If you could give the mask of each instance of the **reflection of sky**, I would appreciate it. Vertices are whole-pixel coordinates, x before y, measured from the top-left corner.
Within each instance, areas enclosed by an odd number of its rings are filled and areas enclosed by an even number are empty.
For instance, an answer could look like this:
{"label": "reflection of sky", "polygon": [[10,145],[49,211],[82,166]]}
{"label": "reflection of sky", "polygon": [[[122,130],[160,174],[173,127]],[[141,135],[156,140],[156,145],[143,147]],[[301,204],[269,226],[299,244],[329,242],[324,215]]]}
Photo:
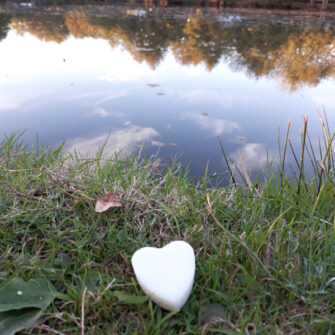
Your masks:
{"label": "reflection of sky", "polygon": [[136,148],[139,143],[143,143],[159,136],[159,133],[152,128],[148,127],[147,128],[132,125],[130,126],[113,132],[102,134],[92,138],[79,137],[69,140],[66,145],[66,149],[70,152],[76,151],[81,155],[91,158],[95,157],[100,148],[104,147],[103,153],[105,157],[118,153],[122,155],[130,155]]}
{"label": "reflection of sky", "polygon": [[[335,123],[334,81],[324,81],[314,88],[303,88],[293,93],[284,92],[278,82],[265,78],[256,80],[248,77],[242,72],[233,72],[225,63],[220,63],[209,73],[203,64],[184,66],[176,62],[170,51],[154,71],[146,62],[138,63],[125,51],[120,48],[112,49],[107,41],[88,38],[77,40],[70,38],[60,44],[43,42],[27,34],[23,38],[10,31],[7,38],[0,43],[0,60],[3,65],[0,70],[0,136],[26,129],[25,140],[30,144],[34,143],[38,133],[40,143],[55,144],[68,140],[68,148],[92,152],[103,143],[109,134],[108,151],[120,150],[129,153],[143,143],[154,143],[165,144],[160,150],[161,154],[169,156],[176,153],[184,153],[180,158],[186,162],[191,161],[190,167],[193,174],[202,174],[209,160],[211,171],[224,169],[217,136],[221,139],[226,150],[234,159],[239,148],[251,170],[261,168],[266,161],[266,147],[271,153],[277,150],[277,131],[279,126],[283,137],[288,119],[292,120],[292,142],[297,143],[299,139],[299,130],[302,126],[302,115],[309,114],[311,123],[311,136],[314,140],[320,132],[316,111],[326,109],[330,125]],[[156,147],[149,150],[156,151]]]}

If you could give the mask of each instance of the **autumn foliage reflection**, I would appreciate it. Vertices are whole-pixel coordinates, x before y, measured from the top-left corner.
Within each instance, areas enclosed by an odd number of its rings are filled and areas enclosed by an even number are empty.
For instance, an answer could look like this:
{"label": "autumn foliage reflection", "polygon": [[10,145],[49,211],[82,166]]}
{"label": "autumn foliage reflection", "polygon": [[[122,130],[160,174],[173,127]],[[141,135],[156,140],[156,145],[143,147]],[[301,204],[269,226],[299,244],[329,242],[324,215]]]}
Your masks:
{"label": "autumn foliage reflection", "polygon": [[164,57],[169,48],[180,63],[197,65],[202,63],[211,71],[222,59],[234,69],[244,70],[251,76],[259,77],[268,76],[279,78],[284,88],[293,91],[304,85],[316,86],[323,79],[335,77],[335,29],[333,25],[328,26],[318,25],[290,24],[276,23],[272,20],[225,20],[225,16],[220,16],[221,20],[208,20],[200,10],[194,10],[185,19],[163,18],[153,15],[143,16],[126,15],[115,17],[95,16],[79,11],[70,10],[60,15],[35,15],[15,16],[10,19],[11,28],[20,34],[29,33],[44,41],[52,41],[61,43],[71,35],[76,38],[88,37],[106,39],[112,47],[121,46],[131,54],[136,61],[148,63],[154,69]]}

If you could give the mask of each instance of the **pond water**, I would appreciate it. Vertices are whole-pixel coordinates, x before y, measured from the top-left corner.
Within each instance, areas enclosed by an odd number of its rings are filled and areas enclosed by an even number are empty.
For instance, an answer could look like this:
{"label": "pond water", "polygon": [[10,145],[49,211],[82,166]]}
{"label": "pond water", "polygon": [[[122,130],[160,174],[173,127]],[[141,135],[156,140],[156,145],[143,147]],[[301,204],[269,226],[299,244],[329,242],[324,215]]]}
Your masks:
{"label": "pond water", "polygon": [[268,159],[278,160],[277,132],[280,127],[283,141],[288,121],[291,120],[291,140],[294,146],[300,144],[300,131],[303,126],[303,115],[309,115],[309,129],[312,142],[317,145],[321,129],[316,111],[325,109],[330,126],[335,124],[335,19],[327,16],[302,16],[286,14],[248,13],[224,9],[169,7],[143,7],[127,5],[37,6],[30,3],[9,2],[2,5],[0,19],[0,138],[25,130],[23,138],[27,145],[34,145],[38,136],[38,143],[57,146],[66,141],[65,147],[70,151],[74,150],[89,157],[94,157],[99,147],[105,143],[105,153],[121,152],[129,155],[144,146],[150,154],[158,152],[168,163],[176,154],[180,162],[189,167],[191,176],[201,176],[209,164],[209,174],[224,174],[226,170],[218,138],[231,158],[238,163],[241,155],[248,170],[253,173],[264,169]]}

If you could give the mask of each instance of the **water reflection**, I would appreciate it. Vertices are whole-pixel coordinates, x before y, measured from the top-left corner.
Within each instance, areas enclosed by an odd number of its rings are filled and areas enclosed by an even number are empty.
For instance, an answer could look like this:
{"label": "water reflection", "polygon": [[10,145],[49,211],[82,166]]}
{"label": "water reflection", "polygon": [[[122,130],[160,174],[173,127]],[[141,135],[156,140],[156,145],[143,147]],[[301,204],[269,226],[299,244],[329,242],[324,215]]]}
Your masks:
{"label": "water reflection", "polygon": [[[284,128],[289,117],[296,126],[291,139],[292,144],[299,142],[298,126],[302,124],[301,114],[314,113],[317,107],[327,106],[330,120],[334,119],[335,36],[334,19],[249,15],[193,8],[173,10],[169,8],[150,11],[144,8],[129,8],[125,6],[85,6],[39,7],[25,10],[12,8],[9,2],[0,15],[0,60],[5,66],[0,71],[0,136],[24,129],[34,134],[26,141],[32,143],[37,132],[42,143],[55,144],[67,139],[67,149],[89,154],[91,158],[103,143],[107,153],[120,152],[128,154],[143,144],[150,144],[152,153],[159,148],[162,155],[183,152],[183,161],[192,163],[192,173],[202,174],[208,161],[214,172],[223,168],[217,137],[219,135],[227,152],[240,165],[240,154],[249,170],[257,170],[264,167],[267,160],[276,160],[276,130],[278,126]],[[312,130],[311,139],[316,139],[317,130]]]}
{"label": "water reflection", "polygon": [[198,126],[208,131],[210,136],[214,136],[213,135],[217,136],[225,134],[230,134],[241,129],[238,123],[227,120],[215,118],[210,118],[208,114],[204,113],[200,114],[196,113],[191,113],[183,115],[183,119],[189,120],[193,122]]}
{"label": "water reflection", "polygon": [[126,7],[109,7],[108,17],[89,13],[83,6],[81,11],[70,6],[62,9],[61,13],[39,13],[35,10],[18,15],[1,14],[0,25],[0,39],[5,38],[10,27],[21,35],[27,32],[43,41],[63,42],[71,36],[78,38],[92,37],[107,40],[111,47],[122,46],[137,62],[146,62],[151,68],[155,69],[165,56],[168,49],[171,49],[176,59],[182,64],[205,64],[208,70],[212,70],[220,60],[225,59],[233,69],[243,69],[254,77],[267,76],[274,77],[280,80],[284,89],[294,91],[303,85],[317,85],[322,79],[335,77],[335,28],[331,19],[305,23],[303,17],[290,17],[290,24],[284,19],[269,17],[247,17],[236,14],[224,14],[217,12],[195,9],[187,11],[184,15],[174,16],[173,12],[161,13],[150,12],[144,8],[140,10],[142,14],[134,16],[134,12]]}
{"label": "water reflection", "polygon": [[269,150],[264,144],[260,143],[249,143],[242,145],[242,147],[236,151],[230,154],[232,160],[239,169],[241,171],[243,171],[243,163],[250,171],[257,171],[262,169],[268,162],[276,163],[278,159],[276,152],[269,151]]}
{"label": "water reflection", "polygon": [[[108,133],[105,133],[93,138],[87,138],[81,137],[70,140],[66,145],[66,149],[70,152],[76,152],[80,155],[84,155],[90,158],[95,158],[98,151],[103,147],[103,151],[104,157],[109,157],[116,153],[120,155],[121,157],[125,155],[130,155],[137,147],[143,145],[141,144],[161,135],[157,131],[149,127],[146,128],[134,125],[130,125],[130,126],[120,130]],[[152,145],[160,146],[162,143],[155,141],[151,141]]]}

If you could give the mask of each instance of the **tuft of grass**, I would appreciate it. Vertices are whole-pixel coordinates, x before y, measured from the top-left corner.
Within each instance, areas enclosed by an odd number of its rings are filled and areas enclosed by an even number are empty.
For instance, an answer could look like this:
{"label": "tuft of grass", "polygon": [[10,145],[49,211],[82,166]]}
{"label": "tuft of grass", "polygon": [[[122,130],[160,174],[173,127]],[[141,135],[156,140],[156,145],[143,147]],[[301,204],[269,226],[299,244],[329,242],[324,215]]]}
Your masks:
{"label": "tuft of grass", "polygon": [[[269,169],[265,183],[253,182],[247,190],[238,186],[232,174],[233,184],[224,188],[207,188],[206,178],[195,186],[177,164],[167,169],[156,156],[142,159],[137,157],[102,159],[102,152],[94,159],[83,159],[66,153],[61,146],[57,151],[44,146],[32,152],[23,146],[19,136],[8,137],[0,145],[0,284],[15,276],[27,280],[37,277],[47,278],[65,296],[54,301],[36,327],[20,334],[243,334],[332,334],[335,330],[335,273],[334,158],[332,148],[333,138],[325,121],[323,128],[325,138],[319,149],[321,155],[318,161],[316,151],[311,148],[306,121],[306,130],[303,136],[305,151],[300,157],[311,157],[315,171],[314,178],[307,177],[299,160],[299,177],[284,172],[286,152],[289,143],[289,130],[285,140],[283,157],[277,171]],[[179,313],[168,313],[150,301],[133,304],[119,298],[125,295],[143,296],[132,269],[130,261],[132,254],[139,248],[149,245],[159,247],[179,238],[193,245],[196,256],[196,271],[194,287],[188,301]],[[120,195],[123,207],[99,214],[94,212],[95,199],[110,190]],[[223,306],[224,314],[206,324],[199,323],[198,316],[200,308],[213,303]]]}

